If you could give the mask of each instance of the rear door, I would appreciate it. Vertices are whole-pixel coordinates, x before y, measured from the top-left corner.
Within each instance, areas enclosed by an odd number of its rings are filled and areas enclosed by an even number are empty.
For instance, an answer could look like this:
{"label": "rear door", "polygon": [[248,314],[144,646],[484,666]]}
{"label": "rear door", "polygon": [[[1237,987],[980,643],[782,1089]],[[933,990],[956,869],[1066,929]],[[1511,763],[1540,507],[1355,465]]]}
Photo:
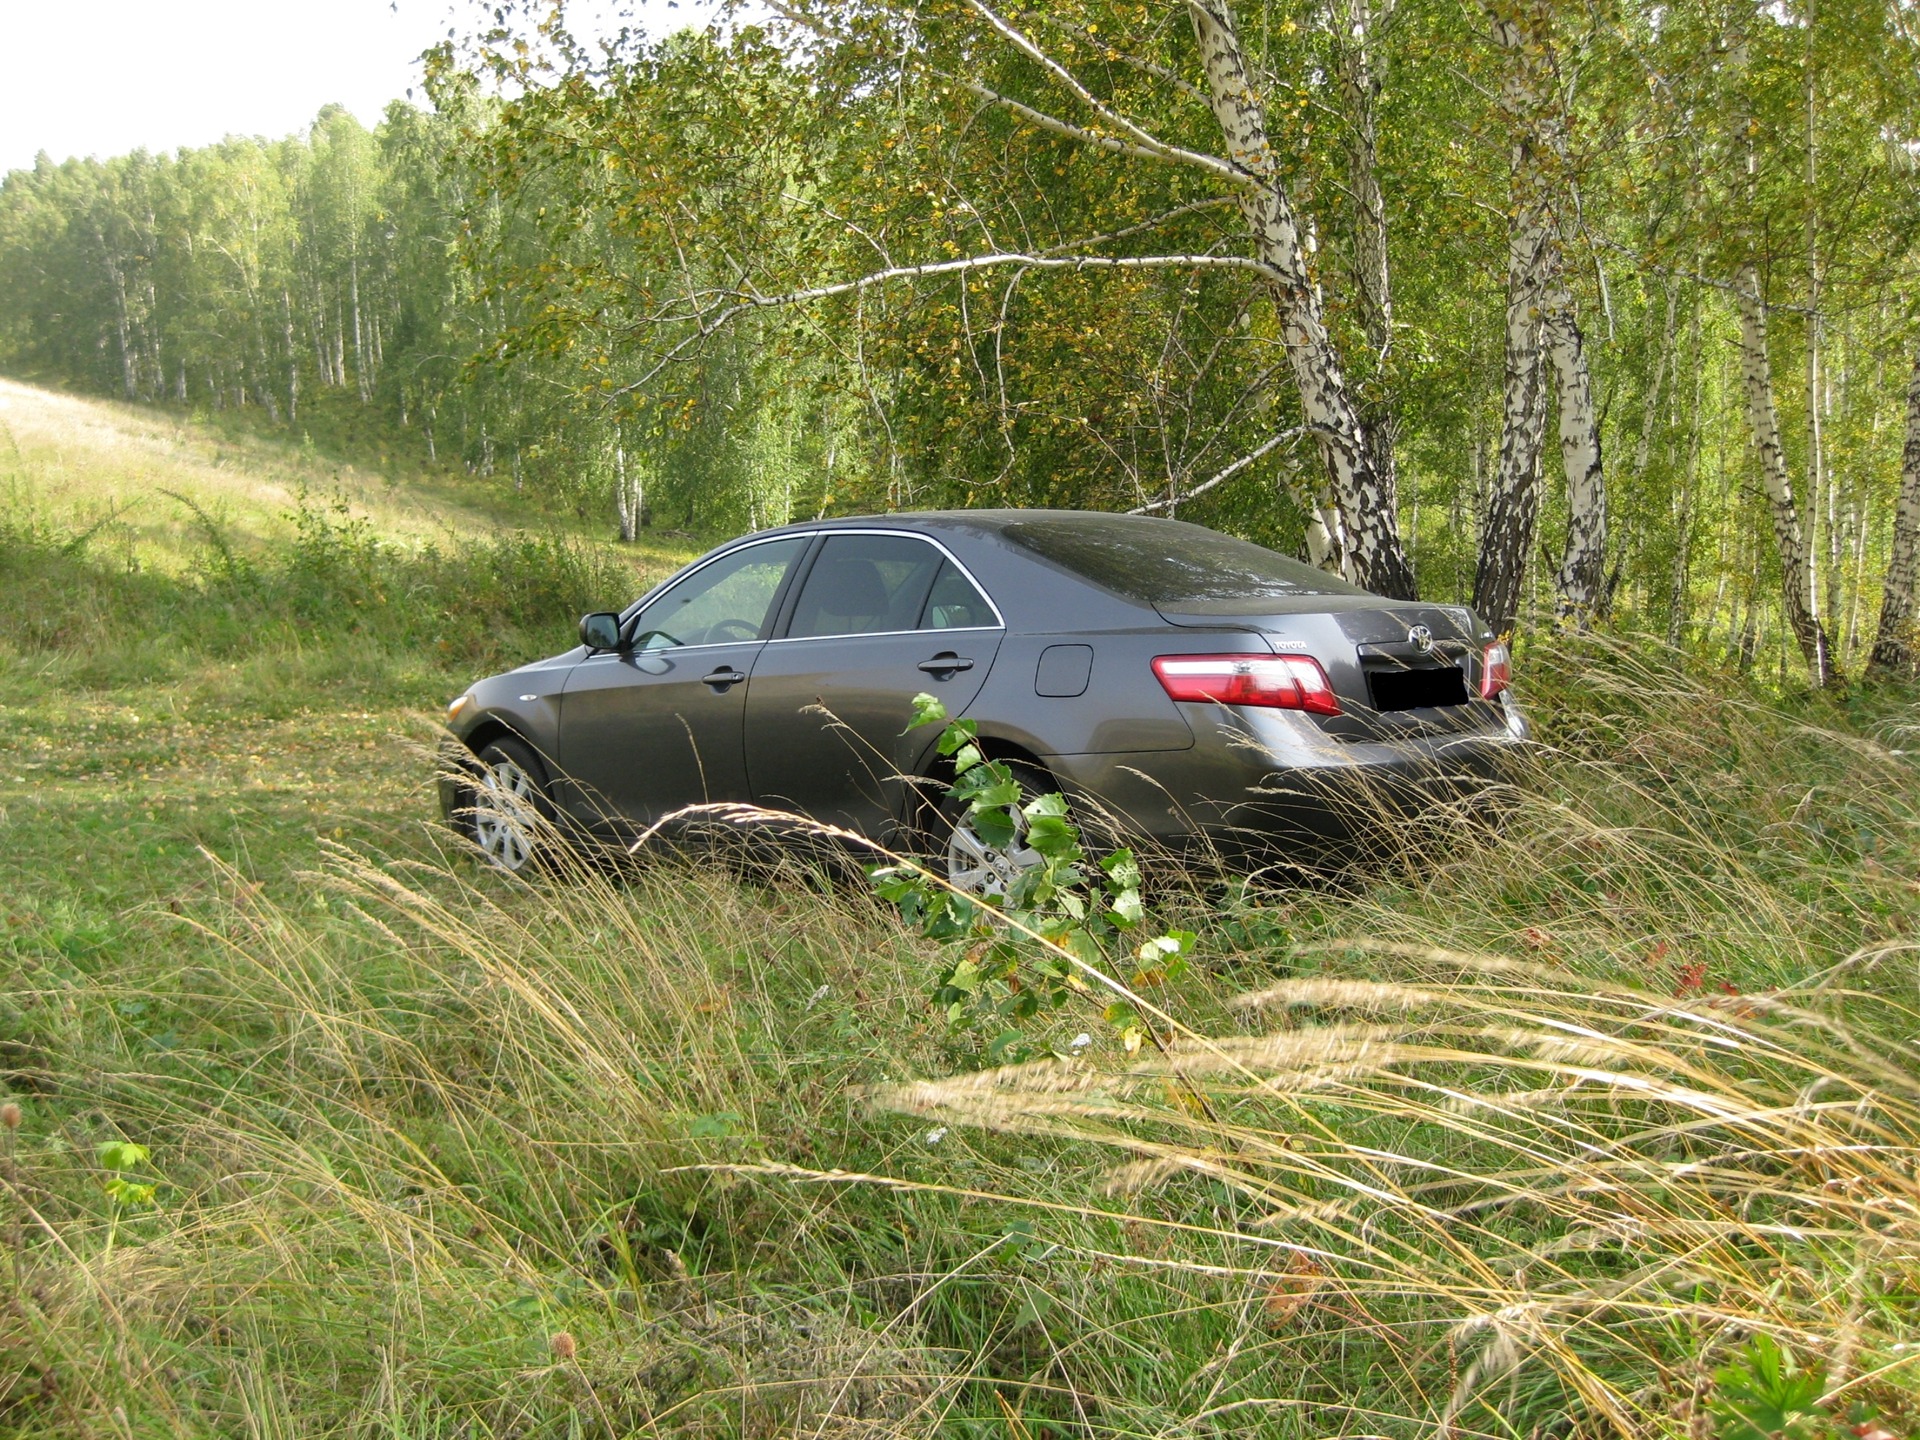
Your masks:
{"label": "rear door", "polygon": [[940,546],[923,536],[896,532],[830,531],[800,585],[784,635],[768,643],[754,668],[746,703],[746,761],[751,792],[758,804],[802,813],[876,837],[884,835],[901,811],[902,775],[926,743],[925,733],[905,735],[915,694],[930,691],[960,716],[978,694],[1004,634],[999,614],[973,580]]}
{"label": "rear door", "polygon": [[802,535],[750,543],[716,556],[672,585],[629,622],[630,650],[589,656],[571,671],[560,701],[559,761],[567,780],[565,803],[576,816],[599,829],[647,826],[690,804],[750,799],[742,739],[748,678],[760,654],[790,573],[813,537]]}

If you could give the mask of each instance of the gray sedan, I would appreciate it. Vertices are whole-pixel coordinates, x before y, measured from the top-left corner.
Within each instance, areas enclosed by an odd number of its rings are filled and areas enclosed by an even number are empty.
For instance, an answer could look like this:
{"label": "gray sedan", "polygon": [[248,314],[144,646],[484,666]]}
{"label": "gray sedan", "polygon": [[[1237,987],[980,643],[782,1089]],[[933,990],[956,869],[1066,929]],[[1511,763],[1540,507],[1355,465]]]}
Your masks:
{"label": "gray sedan", "polygon": [[583,616],[577,648],[477,683],[448,709],[454,760],[441,784],[443,806],[494,865],[516,870],[536,860],[543,835],[620,841],[681,823],[698,805],[732,801],[800,815],[883,842],[941,854],[955,883],[993,893],[1026,859],[1018,843],[996,850],[971,833],[963,812],[942,814],[940,761],[932,728],[908,729],[918,692],[977,722],[984,750],[1036,788],[1063,790],[1097,832],[1174,846],[1287,853],[1365,836],[1384,816],[1443,802],[1496,775],[1528,727],[1511,694],[1508,649],[1465,607],[1386,600],[1268,549],[1181,521],[1094,513],[1023,510],[940,512],[810,522],[740,538],[698,559],[623,611]]}

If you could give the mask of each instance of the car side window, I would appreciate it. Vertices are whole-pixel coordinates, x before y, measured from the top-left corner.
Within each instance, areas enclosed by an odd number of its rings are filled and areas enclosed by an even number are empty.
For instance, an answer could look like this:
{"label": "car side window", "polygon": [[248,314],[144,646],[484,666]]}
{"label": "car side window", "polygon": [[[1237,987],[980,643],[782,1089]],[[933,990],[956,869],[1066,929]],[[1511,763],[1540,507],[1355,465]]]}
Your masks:
{"label": "car side window", "polygon": [[908,631],[917,630],[926,599],[944,560],[940,551],[925,540],[905,535],[843,534],[828,536],[801,589],[788,631],[789,639]]}
{"label": "car side window", "polygon": [[951,561],[943,562],[929,593],[919,628],[931,630],[993,627],[999,623],[990,605],[978,589]]}
{"label": "car side window", "polygon": [[634,648],[644,651],[696,645],[758,640],[763,635],[785,574],[807,545],[809,537],[798,536],[742,547],[703,566],[648,604],[633,623]]}

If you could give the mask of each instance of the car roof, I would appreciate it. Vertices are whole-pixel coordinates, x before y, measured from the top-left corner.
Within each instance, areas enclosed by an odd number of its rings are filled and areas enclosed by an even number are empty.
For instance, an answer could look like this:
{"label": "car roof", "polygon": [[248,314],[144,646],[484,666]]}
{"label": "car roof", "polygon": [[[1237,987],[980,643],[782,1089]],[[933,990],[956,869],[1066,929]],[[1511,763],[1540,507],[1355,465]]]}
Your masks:
{"label": "car roof", "polygon": [[799,522],[758,532],[760,536],[784,533],[803,533],[836,528],[892,528],[937,531],[946,530],[999,531],[1015,524],[1039,521],[1102,524],[1172,525],[1189,526],[1189,522],[1126,513],[1073,509],[1001,508],[905,511],[853,516],[837,516]]}

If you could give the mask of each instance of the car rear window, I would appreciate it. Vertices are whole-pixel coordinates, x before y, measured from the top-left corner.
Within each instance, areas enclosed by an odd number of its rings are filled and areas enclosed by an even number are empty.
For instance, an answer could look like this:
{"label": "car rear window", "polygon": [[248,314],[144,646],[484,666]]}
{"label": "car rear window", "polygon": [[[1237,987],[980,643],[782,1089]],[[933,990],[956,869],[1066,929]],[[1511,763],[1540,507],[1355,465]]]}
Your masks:
{"label": "car rear window", "polygon": [[1316,568],[1255,544],[1184,522],[1118,515],[1015,521],[1001,531],[1008,540],[1113,592],[1154,606],[1189,600],[1222,600],[1257,596],[1354,595],[1369,593]]}

